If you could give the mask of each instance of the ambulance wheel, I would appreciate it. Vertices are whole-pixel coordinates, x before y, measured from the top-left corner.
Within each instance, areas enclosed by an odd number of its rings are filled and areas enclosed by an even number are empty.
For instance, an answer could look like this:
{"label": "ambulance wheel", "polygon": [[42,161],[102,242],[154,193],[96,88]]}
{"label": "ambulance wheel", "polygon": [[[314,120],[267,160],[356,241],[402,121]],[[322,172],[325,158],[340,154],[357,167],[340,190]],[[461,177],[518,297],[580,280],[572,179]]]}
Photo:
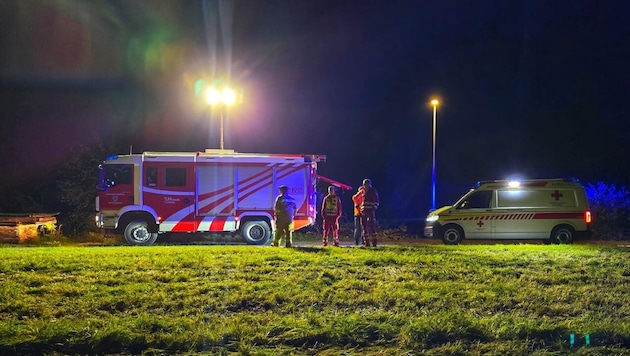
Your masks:
{"label": "ambulance wheel", "polygon": [[249,244],[254,245],[263,245],[269,242],[271,238],[272,233],[269,224],[264,221],[258,220],[254,220],[245,222],[241,228],[241,235],[244,241]]}
{"label": "ambulance wheel", "polygon": [[445,225],[441,230],[441,237],[444,244],[453,245],[457,244],[464,239],[464,233],[461,227],[457,225],[452,224],[450,225]]}
{"label": "ambulance wheel", "polygon": [[550,238],[551,242],[557,244],[568,244],[572,243],[575,235],[575,229],[569,225],[559,225],[554,228],[551,233]]}
{"label": "ambulance wheel", "polygon": [[159,234],[149,232],[147,222],[142,220],[137,220],[129,223],[126,227],[124,231],[124,236],[127,243],[131,245],[148,246],[152,245],[156,240]]}

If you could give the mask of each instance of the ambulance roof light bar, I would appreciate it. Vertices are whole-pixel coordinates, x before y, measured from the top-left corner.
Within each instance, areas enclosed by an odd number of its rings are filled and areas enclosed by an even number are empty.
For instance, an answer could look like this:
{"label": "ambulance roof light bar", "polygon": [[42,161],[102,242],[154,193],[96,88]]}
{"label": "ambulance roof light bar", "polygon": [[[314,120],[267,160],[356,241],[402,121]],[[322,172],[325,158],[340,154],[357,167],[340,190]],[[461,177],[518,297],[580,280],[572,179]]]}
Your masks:
{"label": "ambulance roof light bar", "polygon": [[580,183],[579,179],[575,178],[552,178],[548,179],[524,179],[520,181],[514,180],[489,180],[479,181],[471,188],[474,189],[478,188],[484,184],[495,183],[501,184],[505,184],[511,188],[516,188],[520,187],[523,183],[528,182],[549,182],[556,181],[571,182]]}
{"label": "ambulance roof light bar", "polygon": [[518,181],[512,181],[508,182],[508,187],[512,188],[516,188],[520,186],[520,182]]}

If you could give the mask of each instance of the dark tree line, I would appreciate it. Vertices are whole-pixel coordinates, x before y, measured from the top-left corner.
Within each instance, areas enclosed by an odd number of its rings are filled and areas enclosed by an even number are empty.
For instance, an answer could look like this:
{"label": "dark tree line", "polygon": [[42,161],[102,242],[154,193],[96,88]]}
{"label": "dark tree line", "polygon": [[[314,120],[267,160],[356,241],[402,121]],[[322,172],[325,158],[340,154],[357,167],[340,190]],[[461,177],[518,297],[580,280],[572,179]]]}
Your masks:
{"label": "dark tree line", "polygon": [[585,185],[587,195],[593,217],[593,223],[591,229],[593,237],[604,240],[630,240],[630,192],[624,186],[618,187],[613,184],[606,184],[602,182],[594,184],[589,183]]}
{"label": "dark tree line", "polygon": [[67,208],[61,214],[60,219],[63,224],[63,233],[67,235],[76,235],[88,231],[95,230],[94,216],[96,211],[95,207],[96,187],[98,179],[98,166],[103,161],[106,156],[113,152],[107,149],[103,143],[99,142],[91,146],[82,146],[77,148],[76,153],[73,157],[60,171],[56,182],[57,184],[59,201]]}
{"label": "dark tree line", "polygon": [[[15,187],[6,188],[0,195],[0,213],[49,213],[58,212],[58,226],[61,233],[70,237],[97,230],[94,223],[96,188],[98,177],[98,167],[107,156],[117,152],[114,144],[105,144],[99,140],[90,146],[84,145],[77,146],[71,159],[45,179],[37,181],[26,181]],[[592,233],[594,238],[608,240],[630,240],[630,192],[624,187],[599,182],[595,184],[584,183],[593,215]]]}
{"label": "dark tree line", "polygon": [[96,186],[98,178],[98,167],[105,157],[115,152],[110,146],[98,141],[90,146],[82,145],[75,147],[73,155],[67,163],[42,179],[24,181],[15,186],[4,188],[0,202],[0,212],[7,213],[60,213],[57,217],[58,227],[61,233],[67,236],[76,236],[96,229],[94,222],[95,208]]}

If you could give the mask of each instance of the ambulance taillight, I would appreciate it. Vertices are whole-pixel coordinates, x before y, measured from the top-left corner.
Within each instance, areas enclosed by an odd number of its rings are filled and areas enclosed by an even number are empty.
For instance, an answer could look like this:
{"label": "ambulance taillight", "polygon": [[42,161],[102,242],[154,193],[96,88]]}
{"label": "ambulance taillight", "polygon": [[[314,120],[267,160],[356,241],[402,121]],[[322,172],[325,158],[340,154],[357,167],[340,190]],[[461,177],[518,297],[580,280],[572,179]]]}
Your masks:
{"label": "ambulance taillight", "polygon": [[592,216],[590,211],[585,211],[584,214],[584,219],[585,223],[590,224],[592,221]]}

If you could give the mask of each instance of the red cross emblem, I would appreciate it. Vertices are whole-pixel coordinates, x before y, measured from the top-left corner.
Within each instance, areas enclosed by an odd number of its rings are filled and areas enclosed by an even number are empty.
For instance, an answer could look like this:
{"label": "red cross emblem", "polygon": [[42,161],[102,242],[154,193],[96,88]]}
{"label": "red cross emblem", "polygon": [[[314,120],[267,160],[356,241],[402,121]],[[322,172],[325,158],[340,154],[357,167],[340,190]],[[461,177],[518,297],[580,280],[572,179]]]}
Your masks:
{"label": "red cross emblem", "polygon": [[479,228],[482,228],[484,224],[482,220],[479,220],[477,224],[475,225],[478,225]]}
{"label": "red cross emblem", "polygon": [[561,198],[559,197],[564,197],[562,196],[564,195],[558,192],[560,191],[556,190],[555,189],[554,193],[551,194],[551,197],[555,198],[556,202],[557,201]]}

